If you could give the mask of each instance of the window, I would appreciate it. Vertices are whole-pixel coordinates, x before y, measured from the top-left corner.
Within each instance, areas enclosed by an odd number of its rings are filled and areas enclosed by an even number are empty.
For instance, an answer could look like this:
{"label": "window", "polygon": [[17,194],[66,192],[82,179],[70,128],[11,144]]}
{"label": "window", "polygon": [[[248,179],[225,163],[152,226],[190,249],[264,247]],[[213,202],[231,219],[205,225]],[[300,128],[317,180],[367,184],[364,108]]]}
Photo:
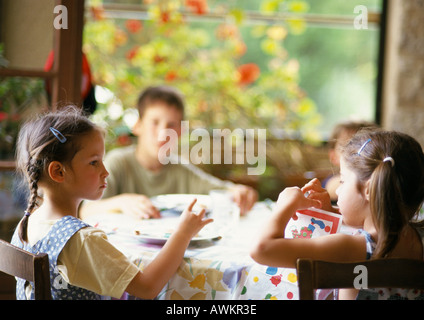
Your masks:
{"label": "window", "polygon": [[[96,1],[89,1],[90,12],[85,30],[85,49],[92,62],[102,56],[101,62],[92,66],[100,85],[112,91],[118,97],[111,104],[117,123],[124,118],[129,119],[127,108],[132,107],[139,90],[145,85],[162,81],[178,87],[185,93],[193,126],[248,127],[266,127],[273,136],[318,140],[325,140],[336,123],[351,117],[378,122],[379,54],[383,0],[327,1],[229,0],[156,1],[152,0],[112,0]],[[247,84],[241,89],[231,85],[235,69]],[[173,22],[176,29],[166,27]],[[181,57],[181,52],[192,54]],[[362,14],[368,21],[360,20]],[[178,21],[185,25],[180,29]],[[108,70],[106,65],[116,66]]]}

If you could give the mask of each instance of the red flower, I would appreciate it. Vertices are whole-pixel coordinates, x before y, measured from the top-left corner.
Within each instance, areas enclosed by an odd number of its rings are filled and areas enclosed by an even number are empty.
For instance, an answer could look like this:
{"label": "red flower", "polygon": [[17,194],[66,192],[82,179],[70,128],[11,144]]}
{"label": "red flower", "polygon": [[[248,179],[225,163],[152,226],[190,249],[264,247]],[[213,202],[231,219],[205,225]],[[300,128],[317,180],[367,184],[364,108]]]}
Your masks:
{"label": "red flower", "polygon": [[8,114],[5,112],[0,112],[0,121],[6,120],[8,118]]}
{"label": "red flower", "polygon": [[169,82],[170,82],[174,81],[177,77],[177,72],[173,70],[171,70],[167,72],[165,76],[165,80]]}
{"label": "red flower", "polygon": [[96,21],[105,19],[104,18],[104,11],[103,7],[99,6],[96,7],[92,6],[93,7],[90,7],[91,14],[93,18]]}
{"label": "red flower", "polygon": [[138,20],[127,20],[125,25],[129,32],[134,33],[138,32],[142,27],[142,23]]}
{"label": "red flower", "polygon": [[131,61],[137,54],[139,49],[139,47],[137,46],[133,48],[126,53],[126,56],[127,60]]}
{"label": "red flower", "polygon": [[161,22],[166,23],[168,23],[170,20],[170,15],[169,11],[161,11],[160,16],[160,18]]}
{"label": "red flower", "polygon": [[207,0],[186,0],[185,2],[186,6],[190,8],[193,12],[199,15],[202,15],[206,13],[208,9]]}
{"label": "red flower", "polygon": [[238,83],[240,85],[246,85],[252,83],[257,80],[260,74],[260,70],[258,66],[253,63],[249,63],[239,66],[238,70],[239,74],[239,78]]}
{"label": "red flower", "polygon": [[153,58],[154,63],[157,64],[162,62],[166,60],[166,58],[162,56],[159,55],[155,55]]}

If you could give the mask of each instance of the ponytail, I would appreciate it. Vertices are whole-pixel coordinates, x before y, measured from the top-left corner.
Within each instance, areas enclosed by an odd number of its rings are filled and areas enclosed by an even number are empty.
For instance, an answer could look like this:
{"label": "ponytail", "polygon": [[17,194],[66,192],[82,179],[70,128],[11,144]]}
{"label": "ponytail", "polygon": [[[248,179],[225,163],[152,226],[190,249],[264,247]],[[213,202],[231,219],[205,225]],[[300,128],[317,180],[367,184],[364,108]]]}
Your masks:
{"label": "ponytail", "polygon": [[392,167],[390,162],[381,161],[377,166],[371,176],[369,185],[370,191],[370,208],[373,213],[373,217],[374,223],[378,231],[378,240],[373,258],[384,258],[393,250],[397,243],[401,232],[404,227],[408,222],[405,214],[401,214],[406,210],[402,206],[403,200],[401,187],[399,183],[395,169]]}
{"label": "ponytail", "polygon": [[378,239],[373,258],[383,258],[388,256],[396,246],[405,227],[412,225],[411,221],[419,210],[424,200],[424,155],[420,144],[413,138],[405,134],[393,131],[363,130],[357,133],[343,148],[342,155],[347,164],[355,173],[358,179],[358,189],[363,188],[368,182],[370,210],[374,224],[378,233]]}

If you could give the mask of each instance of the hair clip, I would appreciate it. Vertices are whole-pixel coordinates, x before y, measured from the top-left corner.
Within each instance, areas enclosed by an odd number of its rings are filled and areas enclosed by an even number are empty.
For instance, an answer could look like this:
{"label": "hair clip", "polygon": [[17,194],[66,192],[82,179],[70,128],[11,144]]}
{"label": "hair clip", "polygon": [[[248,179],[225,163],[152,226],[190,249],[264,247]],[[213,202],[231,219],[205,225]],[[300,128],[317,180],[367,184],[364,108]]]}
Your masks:
{"label": "hair clip", "polygon": [[25,211],[24,215],[25,217],[29,217],[31,214],[30,212],[26,211]]}
{"label": "hair clip", "polygon": [[65,136],[63,136],[63,134],[59,131],[56,129],[52,127],[50,127],[50,130],[53,134],[61,143],[65,143],[67,140]]}
{"label": "hair clip", "polygon": [[370,141],[371,143],[371,139],[368,139],[360,148],[357,153],[359,156],[363,150]]}
{"label": "hair clip", "polygon": [[387,157],[383,159],[383,162],[391,162],[391,166],[394,167],[395,163],[394,159],[391,157]]}

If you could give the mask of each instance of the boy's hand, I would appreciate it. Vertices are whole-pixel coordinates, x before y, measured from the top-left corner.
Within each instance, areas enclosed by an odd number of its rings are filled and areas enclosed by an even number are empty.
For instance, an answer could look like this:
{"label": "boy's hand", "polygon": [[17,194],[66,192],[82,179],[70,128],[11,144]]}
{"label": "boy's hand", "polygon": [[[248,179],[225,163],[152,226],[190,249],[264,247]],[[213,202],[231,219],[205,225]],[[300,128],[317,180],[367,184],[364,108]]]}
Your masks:
{"label": "boy's hand", "polygon": [[119,201],[119,208],[122,212],[122,213],[131,215],[141,219],[160,218],[160,213],[158,209],[153,205],[151,201],[148,197],[144,195],[134,194],[121,194],[117,200]]}
{"label": "boy's hand", "polygon": [[184,235],[189,236],[191,240],[204,226],[212,222],[214,219],[205,219],[205,210],[203,207],[199,213],[197,213],[192,211],[193,207],[197,200],[196,197],[188,206],[183,212],[180,217],[180,222],[177,231],[180,231]]}
{"label": "boy's hand", "polygon": [[256,190],[250,187],[245,185],[238,184],[236,185],[230,189],[230,191],[233,197],[234,201],[238,206],[240,209],[240,215],[246,215],[250,210],[256,202],[258,199],[258,194]]}

